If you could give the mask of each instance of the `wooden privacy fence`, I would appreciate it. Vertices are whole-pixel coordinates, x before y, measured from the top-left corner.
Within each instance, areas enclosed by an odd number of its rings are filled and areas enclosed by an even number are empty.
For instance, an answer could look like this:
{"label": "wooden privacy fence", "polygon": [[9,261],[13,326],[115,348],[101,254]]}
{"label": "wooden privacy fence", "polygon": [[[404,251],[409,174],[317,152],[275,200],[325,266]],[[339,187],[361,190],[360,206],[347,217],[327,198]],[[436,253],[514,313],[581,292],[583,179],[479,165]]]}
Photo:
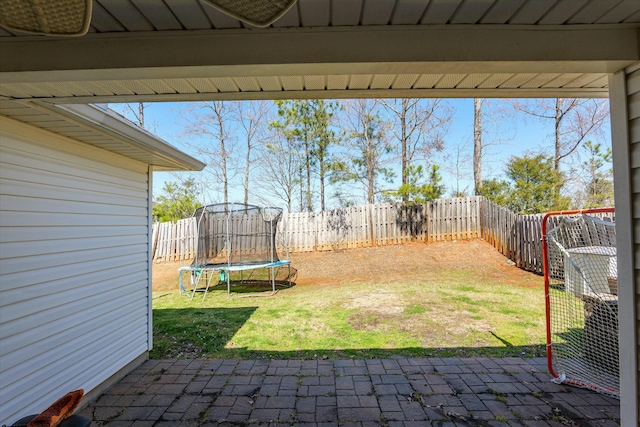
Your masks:
{"label": "wooden privacy fence", "polygon": [[[543,215],[519,215],[480,197],[440,199],[422,204],[377,204],[346,208],[316,213],[285,213],[278,226],[278,243],[283,254],[286,246],[290,252],[306,252],[401,244],[408,242],[431,242],[464,239],[483,238],[522,269],[542,274],[541,226]],[[195,217],[178,221],[154,224],[153,235],[153,260],[158,261],[168,261],[193,259],[196,247],[196,226]],[[246,221],[242,228],[249,233],[252,221]],[[560,218],[551,218],[550,226],[554,226]]]}
{"label": "wooden privacy fence", "polygon": [[[491,244],[500,252],[515,263],[517,267],[539,274],[543,274],[542,249],[542,221],[545,214],[519,215],[484,198],[482,205],[483,238]],[[551,216],[548,223],[548,231],[560,224],[561,216]],[[610,214],[589,214],[593,216],[612,219]]]}
{"label": "wooden privacy fence", "polygon": [[170,261],[191,259],[195,257],[197,233],[196,218],[192,217],[173,222],[153,223],[152,256],[154,261]]}
{"label": "wooden privacy fence", "polygon": [[[476,238],[481,237],[481,197],[468,197],[464,198],[441,199],[423,204],[379,204],[345,208],[317,213],[293,213],[285,214],[279,224],[279,242],[291,252],[301,252],[335,250],[369,246],[401,244],[412,241],[425,242]],[[189,218],[178,221],[154,224],[153,245],[153,260],[158,261],[183,260],[193,258],[195,252],[196,236],[195,218]]]}
{"label": "wooden privacy fence", "polygon": [[517,267],[542,275],[542,264],[541,227],[543,214],[520,215],[513,212],[488,200],[484,199],[483,204],[482,222],[483,238],[497,249],[502,254],[514,262]]}
{"label": "wooden privacy fence", "polygon": [[281,233],[288,243],[290,252],[305,252],[400,244],[412,241],[425,242],[476,238],[481,236],[481,226],[480,215],[481,197],[469,197],[465,198],[442,199],[424,204],[381,204],[360,206],[316,213],[289,213],[281,223]]}

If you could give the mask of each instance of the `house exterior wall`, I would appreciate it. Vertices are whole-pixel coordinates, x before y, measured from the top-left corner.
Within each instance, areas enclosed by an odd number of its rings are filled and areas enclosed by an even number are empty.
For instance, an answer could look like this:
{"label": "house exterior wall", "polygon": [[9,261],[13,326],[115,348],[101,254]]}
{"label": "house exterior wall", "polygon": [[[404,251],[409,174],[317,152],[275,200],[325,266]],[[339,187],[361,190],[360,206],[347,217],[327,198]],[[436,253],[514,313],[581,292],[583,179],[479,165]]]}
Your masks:
{"label": "house exterior wall", "polygon": [[640,62],[609,77],[615,193],[616,197],[616,224],[619,229],[632,231],[627,233],[618,233],[617,243],[619,294],[619,310],[621,393],[621,425],[638,425],[639,405],[638,399],[640,388],[640,251]]}
{"label": "house exterior wall", "polygon": [[0,385],[0,424],[11,423],[21,416],[41,411],[66,392],[81,388],[89,392],[150,349],[149,221],[149,168],[146,164],[2,117],[0,127]]}

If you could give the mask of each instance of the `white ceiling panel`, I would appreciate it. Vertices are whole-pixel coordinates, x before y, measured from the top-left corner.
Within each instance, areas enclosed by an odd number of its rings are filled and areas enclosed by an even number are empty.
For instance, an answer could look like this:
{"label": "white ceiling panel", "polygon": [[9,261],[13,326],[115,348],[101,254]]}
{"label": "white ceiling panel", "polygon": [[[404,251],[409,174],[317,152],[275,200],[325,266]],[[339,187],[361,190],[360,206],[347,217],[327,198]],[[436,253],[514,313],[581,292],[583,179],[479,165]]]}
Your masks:
{"label": "white ceiling panel", "polygon": [[176,93],[176,91],[168,84],[164,81],[160,79],[146,79],[141,81],[142,84],[148,87],[156,93],[163,94]]}
{"label": "white ceiling panel", "polygon": [[187,79],[165,79],[164,82],[172,88],[174,93],[185,93],[189,94],[198,92],[193,86],[188,83]]}
{"label": "white ceiling panel", "polygon": [[282,76],[281,79],[284,90],[288,90],[299,91],[303,90],[304,86],[303,85],[303,78],[300,76]]}
{"label": "white ceiling panel", "polygon": [[479,21],[481,24],[505,24],[518,10],[521,7],[525,0],[496,0],[489,10],[484,15]]}
{"label": "white ceiling panel", "polygon": [[521,25],[531,25],[535,24],[553,7],[557,0],[537,0],[535,1],[527,1],[522,6],[507,22],[510,24]]}
{"label": "white ceiling panel", "polygon": [[292,7],[279,19],[273,23],[273,27],[279,28],[290,27],[300,27],[300,21],[298,9],[299,5],[297,3]]}
{"label": "white ceiling panel", "polygon": [[224,78],[211,78],[212,83],[222,92],[237,92],[240,90],[237,85],[233,82],[232,78],[222,77]]}
{"label": "white ceiling panel", "polygon": [[565,85],[582,76],[582,74],[578,73],[565,73],[548,82],[541,87],[546,88],[555,88],[564,87]]}
{"label": "white ceiling panel", "polygon": [[411,88],[421,75],[417,74],[399,74],[396,78],[392,85],[392,89],[407,89]]}
{"label": "white ceiling panel", "polygon": [[101,4],[95,1],[92,6],[92,17],[91,24],[94,28],[100,32],[120,32],[125,31],[125,27],[115,18],[101,6]]}
{"label": "white ceiling panel", "polygon": [[75,84],[80,85],[92,94],[94,95],[101,96],[113,95],[113,93],[104,87],[92,81],[82,81]]}
{"label": "white ceiling panel", "polygon": [[457,84],[456,88],[474,88],[476,87],[490,77],[490,74],[468,74]]}
{"label": "white ceiling panel", "polygon": [[540,24],[545,25],[558,25],[563,24],[569,20],[573,16],[580,11],[580,9],[586,5],[589,0],[559,0],[539,21]]}
{"label": "white ceiling panel", "polygon": [[422,74],[418,79],[413,86],[415,88],[424,89],[428,89],[433,88],[438,81],[442,78],[443,74]]}
{"label": "white ceiling panel", "polygon": [[347,88],[349,81],[349,75],[328,75],[327,90],[343,90]]}
{"label": "white ceiling panel", "polygon": [[565,84],[563,87],[578,88],[584,87],[595,80],[600,78],[604,75],[593,73],[587,73],[589,74],[584,74]]}
{"label": "white ceiling panel", "polygon": [[241,28],[242,26],[240,22],[236,19],[212,7],[208,7],[204,6],[203,9],[209,20],[213,24],[214,28],[219,29],[226,29]]}
{"label": "white ceiling panel", "polygon": [[396,77],[396,75],[382,74],[374,75],[374,76],[370,86],[371,89],[389,89],[394,81]]}
{"label": "white ceiling panel", "polygon": [[433,0],[429,3],[421,21],[422,24],[447,24],[454,14],[462,2],[462,0]]}
{"label": "white ceiling panel", "polygon": [[391,20],[391,15],[393,11],[395,3],[395,0],[366,0],[364,3],[362,15],[362,25],[387,25]]}
{"label": "white ceiling panel", "polygon": [[514,75],[511,73],[500,73],[496,74],[492,74],[485,80],[476,87],[480,88],[497,88]]}
{"label": "white ceiling panel", "polygon": [[480,20],[494,3],[494,0],[465,0],[460,6],[449,21],[452,24],[474,24],[480,21]]}
{"label": "white ceiling panel", "polygon": [[185,29],[189,30],[206,29],[210,29],[212,25],[203,9],[205,7],[211,7],[202,4],[197,0],[163,0],[180,21]]}
{"label": "white ceiling panel", "polygon": [[217,87],[212,83],[210,79],[206,78],[188,78],[187,80],[193,88],[194,87],[198,92],[205,93],[213,93],[218,92]]}
{"label": "white ceiling panel", "polygon": [[136,93],[120,84],[116,81],[110,80],[103,80],[101,81],[96,81],[96,85],[97,84],[103,87],[112,93],[116,95],[132,95]]}
{"label": "white ceiling panel", "polygon": [[455,88],[466,75],[464,74],[446,74],[436,83],[435,88]]}
{"label": "white ceiling panel", "polygon": [[155,29],[149,20],[133,3],[128,0],[94,0],[94,4],[100,3],[103,8],[117,20],[125,28],[129,31],[150,31]]}
{"label": "white ceiling panel", "polygon": [[557,78],[561,74],[557,73],[543,73],[537,75],[533,78],[520,86],[522,88],[538,88],[542,87],[551,81]]}
{"label": "white ceiling panel", "polygon": [[397,0],[391,19],[391,24],[396,25],[414,25],[418,24],[428,5],[428,1],[402,0]]}
{"label": "white ceiling panel", "polygon": [[593,1],[588,3],[574,14],[567,22],[570,24],[587,24],[595,22],[614,8],[621,0],[616,0],[614,1]]}
{"label": "white ceiling panel", "polygon": [[154,0],[131,0],[134,5],[140,10],[153,26],[156,30],[178,30],[182,29],[182,25],[167,6],[163,3],[160,3]]}
{"label": "white ceiling panel", "polygon": [[[455,25],[498,25],[503,24],[536,25],[640,23],[640,0],[299,0],[286,14],[271,25],[276,28],[295,27],[327,28],[345,26],[402,26],[422,24]],[[250,26],[197,0],[94,0],[91,32],[151,32],[217,29],[221,30],[240,29],[254,30]],[[10,31],[0,29],[0,38],[13,36]]]}
{"label": "white ceiling panel", "polygon": [[634,0],[623,0],[608,12],[595,21],[593,22],[598,23],[607,24],[621,22],[638,22],[640,19],[640,1]]}
{"label": "white ceiling panel", "polygon": [[333,26],[356,26],[360,24],[360,19],[363,1],[364,0],[341,0],[332,2],[331,7],[331,22]]}
{"label": "white ceiling panel", "polygon": [[174,91],[167,92],[163,91],[159,92],[144,82],[148,81],[158,87],[160,83],[155,84],[153,80],[120,80],[119,83],[136,94],[143,94],[166,93],[170,93]]}
{"label": "white ceiling panel", "polygon": [[60,85],[56,82],[46,83],[31,83],[30,85],[40,91],[49,93],[49,96],[58,97],[66,97],[74,95],[65,89]]}
{"label": "white ceiling panel", "polygon": [[57,85],[62,89],[70,93],[74,96],[91,96],[94,94],[80,84],[76,84],[72,82],[58,82]]}
{"label": "white ceiling panel", "polygon": [[11,84],[13,85],[0,84],[0,93],[5,96],[8,96],[16,98],[37,97],[49,97],[53,95],[47,90],[42,89],[42,87],[36,87],[29,84],[23,83]]}
{"label": "white ceiling panel", "polygon": [[601,75],[603,76],[585,85],[584,87],[589,88],[606,88],[608,85],[608,76],[606,75]]}
{"label": "white ceiling panel", "polygon": [[254,77],[237,77],[233,79],[242,92],[257,92],[261,90],[261,87],[258,82]]}
{"label": "white ceiling panel", "polygon": [[263,91],[271,92],[280,91],[282,90],[282,86],[278,77],[272,76],[265,77],[256,77]]}
{"label": "white ceiling panel", "polygon": [[372,79],[372,75],[352,75],[349,82],[349,89],[353,89],[360,90],[368,88]]}
{"label": "white ceiling panel", "polygon": [[535,73],[520,73],[514,75],[497,87],[508,89],[506,88],[518,88],[527,82],[535,78],[539,74]]}
{"label": "white ceiling panel", "polygon": [[329,25],[330,19],[330,1],[306,0],[298,0],[301,24],[307,27],[325,27]]}
{"label": "white ceiling panel", "polygon": [[306,90],[324,90],[326,86],[325,85],[325,76],[317,75],[313,75],[311,76],[304,76],[304,86]]}

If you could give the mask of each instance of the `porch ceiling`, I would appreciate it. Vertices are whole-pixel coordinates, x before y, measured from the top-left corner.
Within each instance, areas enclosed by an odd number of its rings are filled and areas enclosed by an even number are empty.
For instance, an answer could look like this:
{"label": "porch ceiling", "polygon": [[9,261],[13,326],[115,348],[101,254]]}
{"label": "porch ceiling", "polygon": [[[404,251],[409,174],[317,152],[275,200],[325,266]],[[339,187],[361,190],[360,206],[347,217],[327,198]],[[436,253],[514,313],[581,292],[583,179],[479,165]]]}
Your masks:
{"label": "porch ceiling", "polygon": [[438,0],[411,2],[400,0],[302,0],[268,29],[258,29],[245,25],[198,1],[128,0],[94,0],[90,33],[80,38],[60,38],[24,35],[0,30],[0,56],[11,60],[0,61],[0,97],[19,100],[40,99],[55,103],[79,103],[224,99],[331,98],[364,97],[448,97],[607,96],[607,75],[639,60],[640,1],[634,0],[595,1],[581,0]]}

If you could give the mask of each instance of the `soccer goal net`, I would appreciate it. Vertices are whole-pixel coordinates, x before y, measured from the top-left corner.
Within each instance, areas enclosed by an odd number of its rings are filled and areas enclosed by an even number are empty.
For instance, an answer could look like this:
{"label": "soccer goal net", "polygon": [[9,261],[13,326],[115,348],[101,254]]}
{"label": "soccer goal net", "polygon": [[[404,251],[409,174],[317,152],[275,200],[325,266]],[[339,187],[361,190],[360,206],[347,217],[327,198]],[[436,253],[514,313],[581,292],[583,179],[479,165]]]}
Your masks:
{"label": "soccer goal net", "polygon": [[616,233],[613,209],[597,209],[570,215],[561,213],[547,214],[543,221],[543,236],[544,270],[547,316],[547,352],[549,369],[557,382],[563,382],[613,396],[619,397],[618,295],[616,241]]}

